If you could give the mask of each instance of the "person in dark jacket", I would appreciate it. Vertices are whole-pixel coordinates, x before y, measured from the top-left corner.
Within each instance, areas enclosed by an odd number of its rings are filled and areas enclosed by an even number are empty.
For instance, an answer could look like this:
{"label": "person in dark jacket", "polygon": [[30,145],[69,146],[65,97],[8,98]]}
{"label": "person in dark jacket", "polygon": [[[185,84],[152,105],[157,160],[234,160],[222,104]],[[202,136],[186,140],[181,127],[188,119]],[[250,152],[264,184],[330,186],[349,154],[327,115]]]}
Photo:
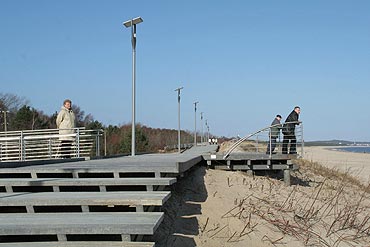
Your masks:
{"label": "person in dark jacket", "polygon": [[295,126],[299,124],[298,120],[299,122],[300,107],[296,106],[292,112],[289,115],[286,120],[284,125],[283,126],[283,142],[282,153],[284,154],[288,154],[288,146],[290,142],[290,147],[289,154],[296,154],[296,145]]}
{"label": "person in dark jacket", "polygon": [[280,129],[282,129],[281,123],[280,122],[282,118],[281,115],[276,115],[276,116],[272,123],[271,124],[269,136],[269,142],[267,146],[267,150],[266,154],[271,154],[274,152],[276,145],[276,141],[280,134]]}

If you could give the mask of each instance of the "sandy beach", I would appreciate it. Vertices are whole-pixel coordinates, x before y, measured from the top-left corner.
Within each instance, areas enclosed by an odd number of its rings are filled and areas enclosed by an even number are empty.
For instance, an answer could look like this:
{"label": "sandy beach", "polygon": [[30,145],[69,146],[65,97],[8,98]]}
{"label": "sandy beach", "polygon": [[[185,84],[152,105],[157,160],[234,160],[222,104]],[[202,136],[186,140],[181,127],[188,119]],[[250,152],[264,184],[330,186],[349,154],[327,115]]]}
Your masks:
{"label": "sandy beach", "polygon": [[283,246],[291,247],[308,246],[336,246],[340,247],[359,246],[370,246],[370,199],[368,191],[337,173],[326,170],[322,173],[318,167],[318,163],[331,168],[337,168],[341,171],[351,170],[353,176],[360,175],[362,180],[366,180],[370,172],[369,168],[370,158],[369,154],[362,154],[334,151],[324,147],[306,147],[305,152],[305,158],[314,162],[299,159],[300,171],[292,173],[292,186],[286,186],[280,175],[262,174],[248,175],[244,172],[214,170],[201,166],[194,167],[185,177],[179,180],[172,190],[171,199],[164,205],[165,219],[155,234],[154,239],[158,246],[165,247],[236,247],[255,246],[260,247]]}
{"label": "sandy beach", "polygon": [[334,149],[338,147],[336,147],[311,146],[313,147],[304,147],[304,159],[320,163],[320,164],[329,168],[337,169],[343,172],[348,172],[352,175],[359,178],[364,183],[368,183],[370,180],[370,153],[355,153],[343,151],[338,151]]}

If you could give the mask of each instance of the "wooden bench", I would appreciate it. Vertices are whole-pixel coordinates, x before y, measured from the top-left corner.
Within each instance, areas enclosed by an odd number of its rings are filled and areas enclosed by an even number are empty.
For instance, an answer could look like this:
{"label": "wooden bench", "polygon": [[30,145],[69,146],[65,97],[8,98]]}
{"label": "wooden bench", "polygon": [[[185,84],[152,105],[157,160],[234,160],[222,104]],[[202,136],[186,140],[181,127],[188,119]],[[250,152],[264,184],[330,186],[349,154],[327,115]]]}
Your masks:
{"label": "wooden bench", "polygon": [[37,212],[34,207],[40,207],[47,208],[49,212],[56,212],[52,211],[55,206],[59,206],[55,209],[59,212],[67,206],[81,206],[81,212],[89,212],[90,206],[106,206],[110,207],[119,206],[125,206],[136,207],[137,212],[144,212],[144,206],[161,206],[170,198],[170,192],[162,191],[155,191],[147,192],[139,191],[137,192],[56,192],[34,193],[0,193],[0,207],[25,207],[28,213],[32,213]]}
{"label": "wooden bench", "polygon": [[[0,187],[5,187],[5,191],[8,193],[17,192],[27,192],[30,187],[52,187],[52,191],[57,192],[61,191],[61,188],[66,187],[73,187],[73,191],[77,191],[81,188],[78,187],[98,187],[101,192],[107,191],[107,186],[145,186],[147,191],[153,191],[153,186],[166,186],[174,184],[176,182],[176,178],[74,178],[38,178],[34,179],[30,178],[14,178],[8,179],[0,179]],[[27,190],[23,187],[28,187]]]}
{"label": "wooden bench", "polygon": [[152,235],[158,227],[163,219],[163,212],[135,212],[97,213],[91,212],[89,213],[51,213],[29,214],[28,213],[0,214],[0,236],[13,236],[36,235],[56,235],[59,241],[68,241],[68,235],[103,235],[105,234],[122,236],[122,241],[131,241],[131,235]]}
{"label": "wooden bench", "polygon": [[151,242],[132,242],[122,241],[124,242],[116,241],[84,241],[86,242],[80,241],[72,241],[70,242],[30,242],[8,243],[0,243],[0,247],[154,247],[155,244]]}

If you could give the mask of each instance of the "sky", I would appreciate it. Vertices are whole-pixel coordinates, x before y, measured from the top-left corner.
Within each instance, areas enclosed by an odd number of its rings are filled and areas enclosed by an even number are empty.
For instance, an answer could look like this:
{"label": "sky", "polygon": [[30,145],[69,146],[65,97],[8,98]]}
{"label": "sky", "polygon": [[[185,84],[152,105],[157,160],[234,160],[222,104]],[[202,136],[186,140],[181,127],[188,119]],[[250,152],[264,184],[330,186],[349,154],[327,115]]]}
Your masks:
{"label": "sky", "polygon": [[[201,129],[207,118],[211,133],[220,136],[244,136],[270,125],[276,114],[282,115],[284,120],[297,104],[301,109],[300,119],[303,123],[305,140],[322,140],[341,139],[357,141],[370,141],[370,0],[301,0],[229,0],[209,1],[139,0],[135,1],[113,0],[106,1],[90,0],[0,0],[0,92],[15,94],[29,100],[31,106],[48,114],[59,111],[64,99],[69,98],[83,110],[105,125],[117,125],[131,123],[132,63],[131,30],[121,25],[124,21],[140,16],[145,20],[137,26],[136,71],[136,121],[151,127],[177,129],[177,93],[175,89],[182,86],[181,97],[181,129],[194,130],[194,102],[199,101],[197,109],[197,130]],[[200,111],[205,117],[200,124]]]}

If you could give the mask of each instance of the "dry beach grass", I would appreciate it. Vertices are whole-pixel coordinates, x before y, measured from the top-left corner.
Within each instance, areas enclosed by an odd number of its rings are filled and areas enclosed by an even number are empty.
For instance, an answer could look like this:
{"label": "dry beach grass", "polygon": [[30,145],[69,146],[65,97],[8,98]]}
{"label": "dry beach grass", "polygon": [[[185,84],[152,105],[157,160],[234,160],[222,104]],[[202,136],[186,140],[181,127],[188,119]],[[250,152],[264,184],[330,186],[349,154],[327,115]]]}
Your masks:
{"label": "dry beach grass", "polygon": [[207,169],[203,165],[194,169],[174,187],[171,200],[163,207],[166,214],[164,221],[154,236],[158,246],[177,246],[181,247],[200,246],[208,247],[235,246],[289,246],[370,246],[370,193],[369,185],[348,172],[324,166],[313,160],[298,160],[301,170],[292,174],[293,185],[287,188],[278,174],[263,176],[249,176],[243,172],[235,172]]}

